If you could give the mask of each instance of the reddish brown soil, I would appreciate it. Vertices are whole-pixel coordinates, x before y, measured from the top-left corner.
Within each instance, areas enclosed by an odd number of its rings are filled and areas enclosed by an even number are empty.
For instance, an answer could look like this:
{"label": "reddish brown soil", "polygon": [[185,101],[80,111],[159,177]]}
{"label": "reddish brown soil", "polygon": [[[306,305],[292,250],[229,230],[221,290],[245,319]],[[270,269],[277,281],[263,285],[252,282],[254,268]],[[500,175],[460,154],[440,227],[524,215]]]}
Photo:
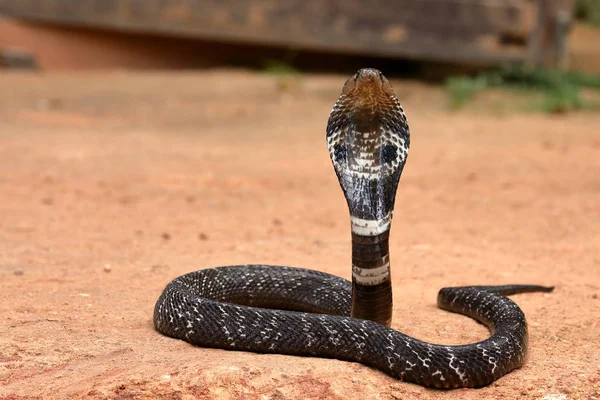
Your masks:
{"label": "reddish brown soil", "polygon": [[13,48],[25,50],[35,55],[37,66],[44,70],[74,70],[127,68],[144,69],[189,68],[214,65],[217,60],[223,61],[218,50],[221,46],[191,40],[161,37],[146,35],[121,34],[108,31],[82,29],[22,22],[0,17],[0,48]]}
{"label": "reddish brown soil", "polygon": [[524,113],[499,116],[484,112],[447,113],[441,92],[409,82],[393,83],[407,110],[412,130],[412,150],[399,188],[391,241],[395,307],[392,327],[424,340],[450,344],[468,343],[487,337],[486,329],[471,320],[436,309],[435,294],[441,286],[519,282],[557,285],[555,293],[514,296],[530,323],[530,356],[525,366],[483,389],[440,392],[401,382],[360,364],[325,359],[256,354],[197,348],[154,332],[151,321],[154,302],[167,282],[180,274],[200,268],[239,263],[266,263],[309,267],[349,278],[350,250],[348,212],[325,148],[324,129],[328,114],[345,77],[305,77],[297,81],[240,72],[224,71],[192,74],[88,74],[0,75],[0,399],[153,399],[483,399],[600,399],[600,115],[582,113],[557,116]]}

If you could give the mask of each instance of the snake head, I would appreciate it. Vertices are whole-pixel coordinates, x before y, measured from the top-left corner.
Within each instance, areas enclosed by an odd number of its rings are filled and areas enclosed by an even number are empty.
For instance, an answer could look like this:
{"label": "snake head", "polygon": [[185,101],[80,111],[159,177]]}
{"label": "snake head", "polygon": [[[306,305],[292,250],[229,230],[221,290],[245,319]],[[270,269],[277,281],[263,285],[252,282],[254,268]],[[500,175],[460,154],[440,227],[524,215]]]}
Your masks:
{"label": "snake head", "polygon": [[408,153],[410,142],[409,127],[403,110],[389,82],[381,72],[375,69],[366,68],[360,70],[352,77],[347,80],[340,95],[331,112],[327,126],[327,145],[335,171],[346,198],[351,216],[353,232],[368,235],[376,235],[388,229],[391,221],[397,187]]}

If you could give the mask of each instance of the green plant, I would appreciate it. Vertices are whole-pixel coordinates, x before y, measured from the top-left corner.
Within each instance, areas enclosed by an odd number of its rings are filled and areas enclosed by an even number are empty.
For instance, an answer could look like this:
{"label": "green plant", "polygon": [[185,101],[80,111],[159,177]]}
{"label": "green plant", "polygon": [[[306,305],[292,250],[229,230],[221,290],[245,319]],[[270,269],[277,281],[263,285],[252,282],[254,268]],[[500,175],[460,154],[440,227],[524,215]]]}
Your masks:
{"label": "green plant", "polygon": [[575,17],[582,21],[596,26],[600,26],[600,0],[575,0]]}
{"label": "green plant", "polygon": [[580,88],[600,89],[600,76],[589,75],[578,72],[570,72],[551,69],[516,67],[507,67],[497,70],[487,71],[473,77],[457,77],[451,78],[445,83],[450,96],[452,107],[457,108],[465,104],[477,93],[490,88],[507,88],[525,91],[540,92],[544,95],[539,107],[548,112],[564,112],[578,109],[587,108],[588,104],[580,97]]}
{"label": "green plant", "polygon": [[290,64],[292,63],[281,60],[273,59],[266,59],[264,62],[264,68],[265,72],[272,74],[279,75],[298,75],[299,71],[294,67]]}
{"label": "green plant", "polygon": [[481,75],[473,78],[467,77],[456,77],[448,79],[446,83],[447,90],[449,91],[451,100],[451,106],[454,108],[459,108],[465,104],[478,92],[488,87],[487,77]]}

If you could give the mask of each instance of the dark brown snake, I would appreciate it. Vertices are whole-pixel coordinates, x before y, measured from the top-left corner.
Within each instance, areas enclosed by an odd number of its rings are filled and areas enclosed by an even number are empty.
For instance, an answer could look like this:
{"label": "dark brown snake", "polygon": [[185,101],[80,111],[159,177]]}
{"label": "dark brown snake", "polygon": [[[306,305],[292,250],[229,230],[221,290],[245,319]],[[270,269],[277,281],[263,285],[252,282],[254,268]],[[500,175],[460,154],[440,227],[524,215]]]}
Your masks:
{"label": "dark brown snake", "polygon": [[161,333],[199,346],[253,352],[325,357],[358,362],[378,369],[396,378],[434,388],[480,387],[489,384],[524,363],[527,354],[528,332],[525,317],[520,308],[505,295],[538,291],[549,292],[553,288],[534,285],[472,286],[441,289],[438,295],[438,307],[471,317],[488,327],[492,337],[477,343],[455,346],[426,343],[389,328],[392,315],[392,296],[388,242],[397,186],[408,154],[410,139],[406,116],[387,79],[376,69],[362,69],[347,81],[330,115],[327,127],[327,143],[334,168],[348,203],[352,235],[352,282],[318,271],[280,266],[246,265],[211,268],[189,273],[171,281],[159,297],[154,310],[154,327]]}

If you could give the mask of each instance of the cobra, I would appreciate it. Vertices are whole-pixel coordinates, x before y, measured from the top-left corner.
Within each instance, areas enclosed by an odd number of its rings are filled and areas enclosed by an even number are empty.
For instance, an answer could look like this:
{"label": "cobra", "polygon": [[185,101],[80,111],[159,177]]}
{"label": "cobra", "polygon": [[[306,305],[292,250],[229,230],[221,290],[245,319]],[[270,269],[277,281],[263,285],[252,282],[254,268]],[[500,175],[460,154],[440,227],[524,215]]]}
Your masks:
{"label": "cobra", "polygon": [[442,288],[438,295],[438,307],[471,317],[489,328],[492,337],[476,343],[464,345],[441,345],[424,342],[389,327],[392,317],[392,285],[389,252],[389,237],[397,187],[408,155],[410,136],[406,116],[389,82],[379,70],[363,68],[346,82],[328,120],[326,138],[331,159],[349,208],[352,243],[352,281],[310,269],[262,265],[241,265],[203,269],[180,276],[169,283],[157,300],[154,311],[154,326],[159,333],[203,347],[305,356],[316,356],[358,362],[380,370],[396,378],[433,388],[479,387],[487,385],[525,363],[528,345],[528,331],[524,312],[505,295],[528,292],[549,292],[554,288],[534,285],[476,286]]}

